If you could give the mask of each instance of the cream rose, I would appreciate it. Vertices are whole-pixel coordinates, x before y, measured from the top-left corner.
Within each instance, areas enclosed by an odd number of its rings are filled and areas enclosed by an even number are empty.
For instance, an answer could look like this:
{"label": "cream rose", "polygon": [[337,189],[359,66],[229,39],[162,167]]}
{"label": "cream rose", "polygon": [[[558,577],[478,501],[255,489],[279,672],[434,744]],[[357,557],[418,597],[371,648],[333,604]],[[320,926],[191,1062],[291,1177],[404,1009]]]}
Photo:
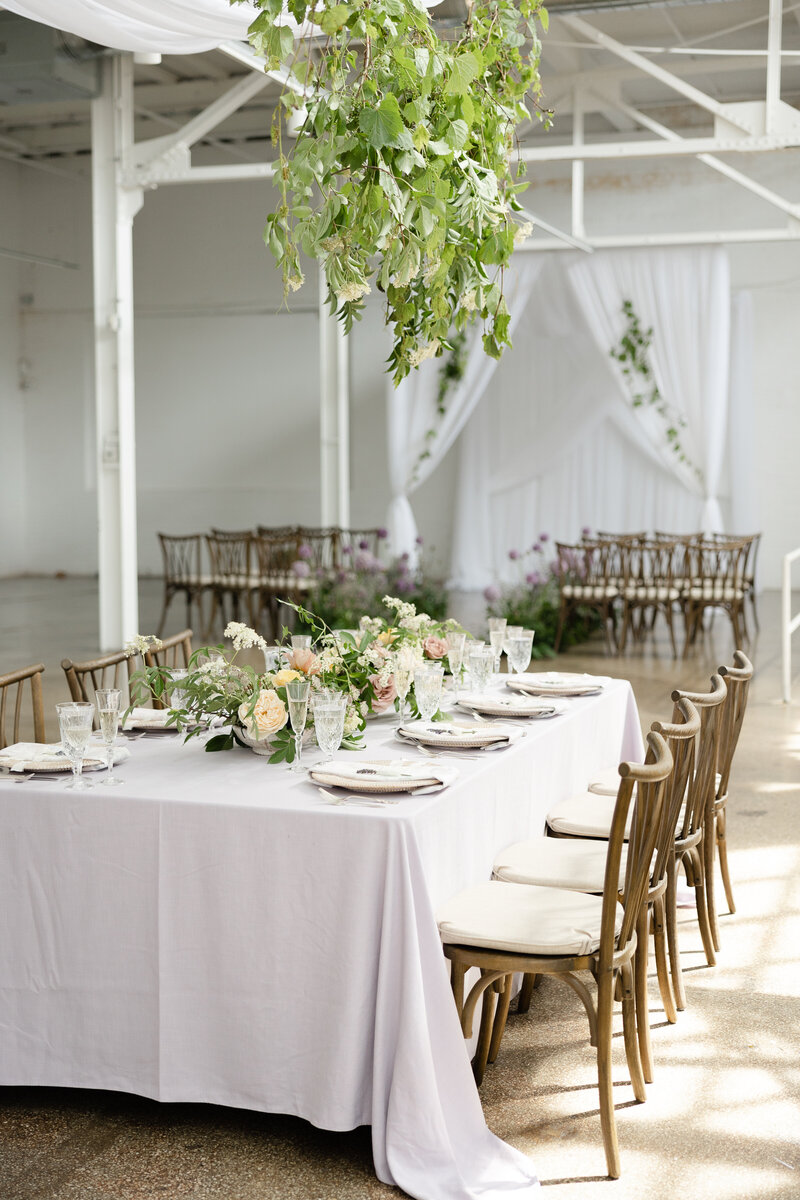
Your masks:
{"label": "cream rose", "polygon": [[445,657],[448,651],[448,648],[446,640],[433,635],[426,637],[423,643],[423,649],[426,657],[430,659],[439,660]]}
{"label": "cream rose", "polygon": [[260,691],[253,713],[248,716],[249,703],[243,703],[238,710],[238,714],[248,734],[255,739],[265,738],[277,732],[285,726],[288,719],[288,715],[286,707],[281,699],[273,689],[266,689]]}
{"label": "cream rose", "polygon": [[372,705],[372,711],[375,713],[381,713],[386,711],[393,704],[397,694],[395,683],[392,676],[387,683],[381,684],[379,675],[370,675],[368,681],[372,686],[374,694]]}
{"label": "cream rose", "polygon": [[294,669],[284,668],[276,673],[273,677],[273,687],[285,686],[290,681],[301,678],[300,672]]}

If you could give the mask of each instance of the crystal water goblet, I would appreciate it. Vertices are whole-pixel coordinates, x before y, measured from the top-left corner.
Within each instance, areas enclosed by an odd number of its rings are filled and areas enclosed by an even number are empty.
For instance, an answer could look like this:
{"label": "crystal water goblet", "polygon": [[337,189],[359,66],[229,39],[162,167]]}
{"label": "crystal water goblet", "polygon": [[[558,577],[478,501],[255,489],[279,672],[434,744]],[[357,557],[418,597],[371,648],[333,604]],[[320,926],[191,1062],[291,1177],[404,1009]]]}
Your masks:
{"label": "crystal water goblet", "polygon": [[518,674],[525,672],[530,663],[534,636],[534,632],[530,630],[523,630],[520,634],[509,638],[507,645],[507,653],[511,667]]}
{"label": "crystal water goblet", "polygon": [[317,741],[327,759],[339,749],[343,738],[345,717],[347,709],[347,697],[340,697],[339,699],[315,704],[314,713],[314,722]]}
{"label": "crystal water goblet", "polygon": [[286,686],[290,723],[295,736],[295,756],[294,761],[288,768],[293,771],[298,772],[302,770],[301,759],[303,737],[307,720],[308,701],[310,685],[309,678],[305,678],[290,680]]}
{"label": "crystal water goblet", "polygon": [[465,645],[467,636],[465,632],[451,631],[446,636],[448,662],[453,680],[454,697],[458,697],[460,674],[463,665]]}
{"label": "crystal water goblet", "polygon": [[95,693],[95,700],[97,707],[101,735],[106,748],[107,764],[107,775],[99,782],[106,786],[117,786],[125,782],[114,775],[114,748],[119,726],[121,693],[120,689],[97,689]]}
{"label": "crystal water goblet", "polygon": [[434,714],[438,710],[441,700],[444,669],[441,664],[426,664],[415,671],[414,686],[417,706],[420,717],[423,721],[430,721]]}
{"label": "crystal water goblet", "polygon": [[508,656],[508,642],[511,637],[517,637],[521,635],[523,631],[523,627],[518,625],[507,625],[505,631],[504,648]]}
{"label": "crystal water goblet", "polygon": [[291,637],[291,645],[293,651],[304,649],[310,649],[312,644],[312,635],[301,635],[293,634]]}
{"label": "crystal water goblet", "polygon": [[191,673],[188,668],[171,668],[170,673],[171,684],[170,691],[170,708],[175,710],[184,708],[187,700],[187,694],[180,686],[181,681],[185,680]]}
{"label": "crystal water goblet", "polygon": [[82,772],[84,756],[93,727],[95,706],[88,702],[68,702],[56,705],[63,749],[70,761],[72,769],[72,780],[66,787],[77,790],[88,790],[93,786],[91,782],[82,778]]}
{"label": "crystal water goblet", "polygon": [[482,645],[471,647],[468,656],[468,666],[470,674],[470,683],[479,693],[484,691],[487,687],[492,673],[495,658],[494,651],[491,646],[487,647]]}

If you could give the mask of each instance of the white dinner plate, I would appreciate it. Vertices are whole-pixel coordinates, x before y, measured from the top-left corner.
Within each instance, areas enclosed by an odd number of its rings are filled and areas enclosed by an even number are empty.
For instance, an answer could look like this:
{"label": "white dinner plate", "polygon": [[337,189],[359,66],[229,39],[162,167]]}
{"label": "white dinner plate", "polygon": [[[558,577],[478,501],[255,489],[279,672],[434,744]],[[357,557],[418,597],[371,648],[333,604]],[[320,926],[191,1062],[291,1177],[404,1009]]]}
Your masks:
{"label": "white dinner plate", "polygon": [[477,724],[462,722],[424,722],[420,721],[402,726],[397,730],[397,736],[402,740],[442,749],[470,749],[509,744],[515,731],[496,722],[488,722]]}
{"label": "white dinner plate", "polygon": [[548,719],[566,711],[566,705],[560,700],[535,697],[520,693],[507,696],[492,693],[481,695],[469,695],[461,696],[456,705],[461,709],[493,716],[517,717],[535,719]]}
{"label": "white dinner plate", "polygon": [[309,777],[317,784],[342,788],[355,792],[367,794],[379,794],[403,792],[413,793],[417,791],[443,787],[454,778],[454,773],[438,766],[422,763],[417,760],[395,760],[359,760],[357,764],[336,760],[309,770]]}

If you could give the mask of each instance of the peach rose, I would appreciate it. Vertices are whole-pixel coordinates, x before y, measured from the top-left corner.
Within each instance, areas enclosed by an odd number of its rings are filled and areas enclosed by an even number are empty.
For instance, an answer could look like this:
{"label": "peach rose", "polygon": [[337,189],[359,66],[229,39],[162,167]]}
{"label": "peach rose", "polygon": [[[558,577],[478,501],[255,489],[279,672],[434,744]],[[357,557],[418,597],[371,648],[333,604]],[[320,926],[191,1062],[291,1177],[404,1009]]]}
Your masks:
{"label": "peach rose", "polygon": [[448,651],[447,640],[431,635],[424,640],[423,645],[423,649],[426,657],[430,659],[439,660],[445,657]]}
{"label": "peach rose", "polygon": [[373,675],[369,677],[368,682],[372,685],[374,696],[372,704],[372,711],[375,713],[382,713],[389,709],[394,702],[397,695],[394,679],[390,678],[387,684],[380,684],[378,675]]}
{"label": "peach rose", "polygon": [[285,668],[277,672],[273,677],[273,687],[284,686],[292,680],[301,678],[300,671],[291,669]]}
{"label": "peach rose", "polygon": [[315,655],[311,649],[304,648],[300,648],[293,651],[288,660],[289,666],[296,671],[308,676],[313,675],[319,675],[321,668],[321,664],[319,658]]}
{"label": "peach rose", "polygon": [[248,716],[249,703],[245,702],[240,706],[238,714],[248,734],[255,739],[265,738],[277,732],[285,726],[288,719],[288,715],[286,707],[281,699],[273,689],[266,689],[260,691],[253,713]]}

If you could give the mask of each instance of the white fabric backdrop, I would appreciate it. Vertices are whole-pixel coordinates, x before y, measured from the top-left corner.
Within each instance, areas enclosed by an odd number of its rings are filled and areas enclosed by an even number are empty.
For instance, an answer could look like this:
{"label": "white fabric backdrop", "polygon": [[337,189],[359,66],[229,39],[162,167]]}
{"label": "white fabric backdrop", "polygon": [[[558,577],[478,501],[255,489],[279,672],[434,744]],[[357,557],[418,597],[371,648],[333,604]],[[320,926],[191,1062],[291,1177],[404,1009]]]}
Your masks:
{"label": "white fabric backdrop", "polygon": [[3,7],[9,11],[116,49],[180,54],[202,52],[213,48],[226,39],[245,39],[247,28],[258,12],[249,4],[231,6],[227,0],[4,0]]}
{"label": "white fabric backdrop", "polygon": [[[623,530],[657,528],[685,531],[700,528],[705,502],[694,480],[683,478],[642,425],[627,401],[608,350],[619,339],[624,323],[622,318],[603,341],[591,330],[578,287],[585,271],[592,271],[592,292],[608,274],[603,259],[638,257],[596,254],[591,257],[552,254],[533,288],[529,312],[521,317],[513,348],[500,363],[484,402],[477,407],[461,438],[451,574],[455,586],[467,589],[482,588],[496,580],[515,581],[520,568],[508,560],[509,549],[526,550],[543,531],[563,540],[578,538],[582,526]],[[691,286],[725,310],[716,321],[713,358],[688,330],[682,346],[676,333],[673,353],[699,356],[698,381],[719,368],[727,390],[728,365],[719,363],[722,343],[727,357],[728,297],[724,290],[725,266],[716,261],[719,252],[701,250],[669,252],[640,251],[637,265],[615,263],[611,269],[618,289],[626,284],[644,325],[668,323],[667,284],[650,284],[639,293],[632,288],[635,279],[663,269],[683,286],[674,288],[675,305],[685,305],[697,316]],[[686,375],[694,388],[690,366],[673,364],[667,372],[674,395],[678,385],[671,382]],[[662,315],[652,314],[647,301],[651,293],[659,297]],[[699,421],[694,408],[685,443]],[[697,258],[696,284],[692,285],[692,261]],[[713,451],[722,461],[724,440]],[[713,402],[719,409],[721,392],[716,389]],[[705,329],[712,318],[697,317]],[[692,395],[699,398],[702,389],[699,381]],[[682,328],[676,317],[672,329]]]}
{"label": "white fabric backdrop", "polygon": [[[482,323],[477,322],[468,335],[464,376],[448,394],[445,416],[440,419],[437,413],[437,395],[442,358],[429,360],[413,371],[395,388],[390,378],[387,383],[387,449],[392,496],[386,522],[393,555],[407,553],[414,565],[417,559],[417,527],[409,497],[434,471],[461,432],[479,401],[487,390],[499,363],[482,352]],[[513,269],[507,272],[504,290],[511,315],[510,332],[511,336],[525,311],[533,288],[545,261],[541,256],[518,255]],[[419,456],[427,448],[431,453],[419,463]],[[430,441],[425,437],[432,428],[437,435]]]}

